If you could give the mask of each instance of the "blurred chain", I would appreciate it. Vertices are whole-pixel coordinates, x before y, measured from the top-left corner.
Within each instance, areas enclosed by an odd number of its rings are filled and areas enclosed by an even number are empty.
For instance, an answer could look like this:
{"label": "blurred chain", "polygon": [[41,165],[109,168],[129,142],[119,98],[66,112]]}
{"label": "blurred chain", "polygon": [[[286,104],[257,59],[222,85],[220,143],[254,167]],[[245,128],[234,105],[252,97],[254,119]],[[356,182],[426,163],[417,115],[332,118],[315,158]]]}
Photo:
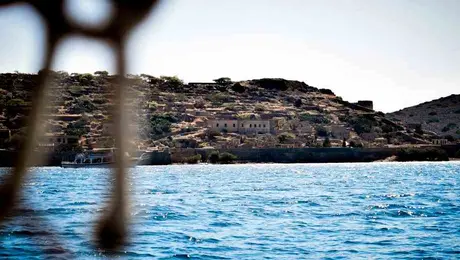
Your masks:
{"label": "blurred chain", "polygon": [[55,55],[56,47],[64,37],[75,34],[98,39],[106,42],[115,50],[118,79],[117,87],[115,91],[114,128],[117,151],[116,149],[117,166],[113,171],[115,181],[112,190],[112,198],[99,223],[96,234],[96,238],[100,247],[104,249],[115,249],[125,244],[127,231],[127,222],[125,190],[125,169],[129,165],[124,155],[127,148],[127,121],[126,110],[122,108],[125,101],[124,75],[126,74],[125,63],[126,65],[125,48],[126,38],[134,27],[140,23],[151,11],[157,4],[158,0],[110,0],[114,10],[112,19],[105,26],[87,28],[73,22],[66,17],[64,8],[65,0],[0,0],[0,7],[16,4],[25,3],[33,7],[44,20],[46,28],[46,38],[45,58],[43,62],[44,73],[39,74],[39,86],[34,97],[31,111],[29,116],[26,137],[26,142],[21,150],[16,164],[0,187],[0,221],[4,220],[14,207],[20,194],[21,185],[28,171],[27,167],[31,165],[36,158],[33,158],[34,142],[43,131],[40,127],[46,102],[47,80]]}

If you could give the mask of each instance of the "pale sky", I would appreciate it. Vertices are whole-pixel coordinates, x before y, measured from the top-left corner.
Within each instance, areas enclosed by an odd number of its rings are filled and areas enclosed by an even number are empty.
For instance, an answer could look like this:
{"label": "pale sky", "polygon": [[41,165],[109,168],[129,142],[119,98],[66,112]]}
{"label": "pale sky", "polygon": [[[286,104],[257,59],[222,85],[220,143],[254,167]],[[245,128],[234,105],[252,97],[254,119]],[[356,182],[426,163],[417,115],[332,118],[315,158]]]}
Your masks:
{"label": "pale sky", "polygon": [[[156,76],[165,75],[176,75],[187,82],[212,80],[219,77],[231,77],[234,81],[266,77],[300,80],[319,88],[329,88],[349,102],[364,99],[373,100],[375,109],[389,112],[447,95],[460,93],[460,0],[230,0],[167,0],[139,26],[130,38],[128,46],[128,72],[136,74],[144,73]],[[39,17],[26,5],[18,5],[0,10],[0,72],[18,72],[36,73],[41,65],[44,27]],[[93,40],[72,37],[60,44],[53,69],[80,73],[104,70],[114,73],[113,57],[109,47]],[[110,13],[105,11],[109,5],[105,0],[75,0],[68,3],[69,17],[85,24],[103,22]]]}

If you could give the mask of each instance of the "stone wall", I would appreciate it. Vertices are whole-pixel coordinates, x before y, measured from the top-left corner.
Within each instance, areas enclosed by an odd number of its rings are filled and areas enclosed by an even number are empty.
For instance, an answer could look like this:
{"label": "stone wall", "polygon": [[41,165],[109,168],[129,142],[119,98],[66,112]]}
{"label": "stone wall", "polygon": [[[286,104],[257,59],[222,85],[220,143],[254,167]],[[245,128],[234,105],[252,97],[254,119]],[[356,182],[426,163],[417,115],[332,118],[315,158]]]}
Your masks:
{"label": "stone wall", "polygon": [[[263,148],[253,149],[249,148],[245,149],[239,148],[233,149],[219,149],[219,153],[226,152],[232,153],[237,156],[239,162],[245,162],[266,163],[270,162],[277,163],[315,163],[338,162],[369,162],[384,159],[396,154],[399,149],[395,148],[365,148],[361,149],[353,148]],[[214,150],[204,149],[196,149],[197,153],[201,154],[204,159]]]}

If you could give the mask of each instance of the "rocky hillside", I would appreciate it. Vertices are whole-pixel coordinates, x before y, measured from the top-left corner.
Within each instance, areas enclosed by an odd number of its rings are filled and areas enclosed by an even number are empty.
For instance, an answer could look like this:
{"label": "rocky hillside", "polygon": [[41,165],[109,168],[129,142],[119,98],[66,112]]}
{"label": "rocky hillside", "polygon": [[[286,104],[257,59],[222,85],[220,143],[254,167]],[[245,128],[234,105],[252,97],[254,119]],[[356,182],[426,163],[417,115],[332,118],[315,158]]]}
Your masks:
{"label": "rocky hillside", "polygon": [[[328,89],[319,89],[303,82],[281,79],[261,79],[233,82],[227,78],[218,79],[211,83],[184,83],[176,77],[158,77],[143,74],[127,76],[129,83],[128,89],[130,94],[126,108],[133,111],[133,118],[139,123],[138,138],[134,144],[140,147],[284,147],[361,145],[368,146],[387,144],[429,143],[429,137],[406,129],[403,125],[388,119],[383,113],[374,111],[365,105],[371,102],[355,104],[343,100]],[[87,144],[104,147],[111,146],[113,141],[110,137],[111,112],[115,77],[102,70],[91,74],[81,74],[62,72],[53,72],[50,81],[50,102],[48,102],[46,128],[49,136],[66,135],[84,137]],[[27,116],[37,83],[38,75],[14,73],[0,74],[0,129],[11,129],[12,137],[4,143],[11,148],[19,146],[27,123]],[[274,128],[272,133],[251,135],[211,131],[208,126],[209,119],[229,119],[272,120]]]}
{"label": "rocky hillside", "polygon": [[460,95],[451,95],[446,97],[445,97],[403,109],[386,115],[387,118],[391,119],[411,128],[415,128],[418,123],[423,131],[430,131],[435,133],[440,136],[450,139],[455,138],[460,138]]}

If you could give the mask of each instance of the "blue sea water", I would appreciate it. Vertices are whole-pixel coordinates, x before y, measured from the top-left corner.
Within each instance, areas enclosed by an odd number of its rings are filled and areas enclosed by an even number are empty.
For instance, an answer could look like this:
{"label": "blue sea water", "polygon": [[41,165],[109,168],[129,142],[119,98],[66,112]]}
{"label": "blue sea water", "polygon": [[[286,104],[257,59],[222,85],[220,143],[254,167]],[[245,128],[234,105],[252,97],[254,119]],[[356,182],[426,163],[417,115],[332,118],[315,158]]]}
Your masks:
{"label": "blue sea water", "polygon": [[[358,164],[278,164],[155,166],[134,168],[129,178],[130,208],[131,223],[129,244],[114,256],[123,259],[319,259],[454,259],[460,257],[460,163],[380,163]],[[109,197],[109,188],[113,180],[107,169],[82,169],[36,168],[24,184],[23,197],[17,211],[18,216],[10,218],[0,225],[0,258],[19,259],[69,258],[96,259],[107,257],[106,253],[96,248],[93,239],[93,229],[96,221]]]}

